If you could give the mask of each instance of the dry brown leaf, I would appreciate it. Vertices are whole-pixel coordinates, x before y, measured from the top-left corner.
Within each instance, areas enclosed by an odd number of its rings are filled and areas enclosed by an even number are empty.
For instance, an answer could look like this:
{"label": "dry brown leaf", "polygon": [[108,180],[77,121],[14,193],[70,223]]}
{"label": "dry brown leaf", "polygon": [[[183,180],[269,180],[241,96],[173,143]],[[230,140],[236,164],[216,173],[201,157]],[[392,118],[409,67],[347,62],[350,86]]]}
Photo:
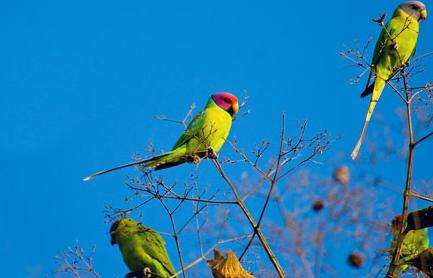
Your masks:
{"label": "dry brown leaf", "polygon": [[344,185],[346,185],[350,183],[350,175],[349,168],[346,166],[340,166],[342,167],[338,167],[334,172],[334,176],[333,174],[334,179]]}
{"label": "dry brown leaf", "polygon": [[208,264],[212,272],[214,278],[253,278],[255,277],[244,269],[234,253],[231,251],[227,251],[227,257],[224,257],[223,253],[215,249],[214,252],[214,260],[208,260]]}

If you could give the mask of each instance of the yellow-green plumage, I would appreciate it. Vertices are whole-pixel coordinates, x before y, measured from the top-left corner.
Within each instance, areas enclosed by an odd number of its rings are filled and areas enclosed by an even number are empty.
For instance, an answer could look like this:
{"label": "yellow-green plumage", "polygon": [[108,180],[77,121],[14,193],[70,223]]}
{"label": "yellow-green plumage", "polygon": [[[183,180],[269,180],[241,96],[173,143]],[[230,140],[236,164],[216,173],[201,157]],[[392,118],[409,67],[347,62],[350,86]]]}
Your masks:
{"label": "yellow-green plumage", "polygon": [[[425,6],[421,3],[417,1],[412,1],[401,5],[397,8],[390,20],[382,31],[376,44],[371,66],[375,77],[374,85],[367,88],[365,92],[361,95],[363,97],[371,93],[371,97],[363,128],[355,147],[352,152],[351,156],[354,160],[358,154],[373,112],[378,101],[387,82],[408,63],[415,51],[419,32],[419,20],[425,18],[426,14]],[[418,9],[411,12],[411,4]]]}
{"label": "yellow-green plumage", "polygon": [[230,131],[232,123],[232,119],[231,115],[221,108],[216,105],[214,101],[210,98],[204,110],[194,118],[188,126],[186,130],[177,141],[170,152],[143,164],[144,167],[160,169],[170,167],[185,162],[189,155],[193,155],[201,152],[205,152],[210,148],[217,153],[223,145]]}
{"label": "yellow-green plumage", "polygon": [[140,224],[129,218],[123,218],[116,221],[112,226],[110,230],[112,244],[118,244],[124,260],[127,266],[132,272],[141,273],[147,269],[152,275],[151,277],[172,277],[176,272],[169,258],[163,238],[155,231]]}
{"label": "yellow-green plumage", "polygon": [[158,170],[175,166],[187,162],[196,162],[205,157],[214,157],[219,151],[226,140],[231,128],[233,117],[239,109],[237,99],[234,95],[227,93],[219,93],[211,96],[206,105],[204,110],[197,115],[190,123],[187,128],[174,145],[171,151],[164,154],[147,159],[118,166],[110,169],[97,172],[85,178],[84,181],[88,181],[100,175],[116,170],[132,166],[138,166],[141,170],[148,169],[153,169]]}

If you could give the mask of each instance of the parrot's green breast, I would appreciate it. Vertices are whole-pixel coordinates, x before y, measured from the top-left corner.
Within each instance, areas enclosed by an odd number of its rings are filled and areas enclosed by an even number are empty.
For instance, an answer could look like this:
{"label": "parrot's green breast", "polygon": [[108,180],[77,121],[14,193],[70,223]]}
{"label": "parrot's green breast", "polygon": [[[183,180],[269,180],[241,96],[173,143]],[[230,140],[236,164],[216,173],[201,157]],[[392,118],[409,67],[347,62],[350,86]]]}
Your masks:
{"label": "parrot's green breast", "polygon": [[225,142],[229,134],[231,128],[232,122],[232,117],[225,111],[216,105],[212,105],[206,108],[201,116],[203,121],[199,131],[197,133],[186,145],[186,153],[194,153],[198,151],[203,151],[210,147],[216,152],[220,152],[219,151]]}
{"label": "parrot's green breast", "polygon": [[149,228],[141,226],[141,224],[134,223],[116,230],[115,237],[115,241],[118,245],[123,257],[125,263],[132,272],[137,272],[150,271],[153,277],[170,277],[175,274],[175,270],[171,262],[166,249],[164,240],[162,238],[157,232]]}
{"label": "parrot's green breast", "polygon": [[148,266],[152,259],[149,255],[148,256],[142,247],[142,243],[140,239],[136,236],[131,236],[131,240],[121,242],[119,245],[124,260],[126,264],[131,271],[141,271],[144,267]]}

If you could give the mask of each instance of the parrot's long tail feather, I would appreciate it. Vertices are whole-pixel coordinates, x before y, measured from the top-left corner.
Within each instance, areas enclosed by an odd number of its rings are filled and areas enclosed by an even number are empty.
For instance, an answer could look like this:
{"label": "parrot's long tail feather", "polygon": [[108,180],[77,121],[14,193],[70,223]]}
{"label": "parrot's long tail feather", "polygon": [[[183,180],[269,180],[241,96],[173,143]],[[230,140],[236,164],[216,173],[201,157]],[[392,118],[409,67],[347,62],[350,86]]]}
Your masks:
{"label": "parrot's long tail feather", "polygon": [[83,181],[88,181],[93,179],[98,176],[114,171],[121,169],[138,165],[142,165],[145,168],[151,167],[155,167],[155,166],[160,159],[165,157],[172,153],[170,152],[165,154],[158,156],[153,157],[149,159],[140,160],[138,161],[129,163],[114,167],[110,169],[99,171],[95,173],[84,178]]}
{"label": "parrot's long tail feather", "polygon": [[385,80],[381,78],[376,78],[372,92],[372,94],[367,113],[363,128],[360,135],[358,140],[351,154],[352,159],[355,160],[357,157],[364,138],[366,134],[367,128],[374,110],[377,103],[386,84]]}
{"label": "parrot's long tail feather", "polygon": [[110,169],[104,170],[99,171],[95,173],[84,178],[83,181],[88,181],[93,179],[96,177],[110,172],[124,168],[131,167],[137,165],[143,164],[149,161],[150,160],[142,160],[140,161],[134,162],[121,165]]}
{"label": "parrot's long tail feather", "polygon": [[356,144],[351,154],[351,157],[354,161],[357,157],[361,146],[363,141],[366,134],[367,129],[369,122],[370,121],[365,121],[364,124],[363,128]]}

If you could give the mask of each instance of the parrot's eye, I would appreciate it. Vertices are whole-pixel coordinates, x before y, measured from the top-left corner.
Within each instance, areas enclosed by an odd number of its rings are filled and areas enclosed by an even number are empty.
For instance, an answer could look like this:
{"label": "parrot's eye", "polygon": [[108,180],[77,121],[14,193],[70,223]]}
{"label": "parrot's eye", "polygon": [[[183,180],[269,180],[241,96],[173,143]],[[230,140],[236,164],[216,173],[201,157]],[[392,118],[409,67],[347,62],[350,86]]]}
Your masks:
{"label": "parrot's eye", "polygon": [[229,103],[231,103],[231,100],[228,98],[224,98],[224,100],[223,98],[224,102]]}
{"label": "parrot's eye", "polygon": [[412,4],[411,7],[412,9],[417,10],[418,10],[418,6],[414,4]]}

